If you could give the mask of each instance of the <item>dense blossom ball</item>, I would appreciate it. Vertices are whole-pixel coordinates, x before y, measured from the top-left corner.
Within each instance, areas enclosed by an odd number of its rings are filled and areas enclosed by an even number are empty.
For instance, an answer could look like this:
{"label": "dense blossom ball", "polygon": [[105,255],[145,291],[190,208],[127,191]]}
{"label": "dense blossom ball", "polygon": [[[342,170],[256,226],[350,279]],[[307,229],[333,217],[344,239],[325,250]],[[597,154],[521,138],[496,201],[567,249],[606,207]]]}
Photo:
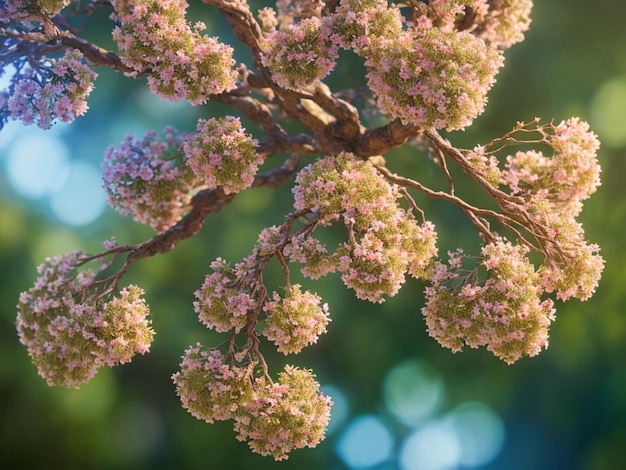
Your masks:
{"label": "dense blossom ball", "polygon": [[49,129],[56,120],[69,123],[86,112],[88,108],[86,100],[92,90],[96,75],[83,61],[83,54],[77,50],[69,50],[60,59],[50,59],[42,58],[41,69],[46,69],[50,72],[44,78],[40,74],[41,70],[28,69],[16,77],[14,83],[12,93],[7,102],[9,117],[15,120],[20,120],[27,125],[35,123],[42,129]]}
{"label": "dense blossom ball", "polygon": [[317,17],[303,19],[297,23],[282,24],[279,28],[266,34],[261,41],[262,59],[263,65],[269,69],[275,82],[281,87],[298,90],[317,80],[324,78],[333,70],[338,53],[339,44],[332,39],[330,25]]}
{"label": "dense blossom ball", "polygon": [[565,217],[552,209],[538,211],[534,217],[547,228],[548,239],[544,244],[547,256],[545,261],[540,270],[542,288],[548,292],[556,291],[557,297],[564,301],[574,296],[581,300],[588,300],[596,290],[604,268],[605,263],[600,253],[600,247],[596,244],[591,244],[586,241],[584,230],[581,224],[571,217]]}
{"label": "dense blossom ball", "polygon": [[207,275],[201,288],[195,292],[196,299],[194,307],[201,323],[218,332],[226,332],[232,330],[239,332],[245,327],[248,321],[248,314],[258,308],[259,300],[257,296],[260,286],[258,282],[248,280],[244,262],[231,268],[223,259],[219,258],[210,264],[213,272]]}
{"label": "dense blossom ball", "polygon": [[530,26],[530,13],[533,5],[531,0],[434,0],[426,3],[418,2],[413,6],[414,14],[419,19],[415,22],[422,23],[426,20],[439,28],[448,31],[457,30],[469,32],[482,39],[494,47],[505,49],[524,39],[524,34]]}
{"label": "dense blossom ball", "polygon": [[484,346],[495,355],[508,363],[513,363],[523,356],[534,356],[548,346],[548,328],[554,317],[553,302],[549,299],[542,299],[539,275],[526,256],[528,250],[525,246],[513,245],[507,241],[500,240],[483,246],[480,263],[472,271],[464,270],[462,252],[451,253],[448,266],[439,262],[433,271],[432,284],[425,289],[426,304],[422,309],[430,335],[442,345],[456,352],[462,350],[465,345],[475,348]]}
{"label": "dense blossom ball", "polygon": [[195,175],[199,183],[213,189],[220,186],[226,194],[236,193],[251,186],[259,167],[263,162],[263,156],[256,151],[256,142],[243,128],[239,119],[231,116],[221,119],[198,120],[197,132],[191,135],[184,144],[183,148],[186,158],[186,162]]}
{"label": "dense blossom ball", "polygon": [[185,136],[177,133],[175,129],[169,127],[164,130],[165,138],[162,140],[155,131],[147,131],[142,141],[129,134],[117,147],[111,146],[106,149],[102,164],[103,172],[103,186],[108,196],[108,204],[122,215],[132,216],[134,220],[149,225],[158,232],[163,232],[178,221],[188,208],[191,197],[191,192],[197,184],[193,173],[185,164],[180,152]]}
{"label": "dense blossom ball", "polygon": [[321,297],[308,291],[302,292],[300,284],[294,284],[287,288],[285,294],[282,298],[275,292],[270,302],[266,303],[264,308],[267,313],[262,334],[269,340],[275,343],[278,351],[286,354],[299,352],[306,346],[316,343],[320,335],[326,332],[326,326],[330,320],[328,316],[328,304],[321,304]]}
{"label": "dense blossom ball", "polygon": [[194,417],[209,423],[231,419],[235,415],[241,412],[241,406],[252,398],[252,372],[249,366],[240,366],[232,364],[219,350],[205,347],[198,343],[195,347],[190,347],[186,350],[180,365],[180,371],[171,376],[184,408],[188,410]]}
{"label": "dense blossom ball", "polygon": [[398,8],[389,8],[387,0],[341,0],[331,16],[332,28],[335,37],[339,39],[341,47],[354,51],[359,54],[363,54],[373,41],[381,38],[392,39],[401,34],[403,30],[403,17]]}
{"label": "dense blossom ball", "polygon": [[113,38],[118,42],[122,62],[139,73],[148,72],[148,84],[153,93],[171,100],[184,98],[193,104],[201,104],[207,101],[210,95],[224,92],[235,88],[238,73],[234,68],[233,49],[216,38],[199,34],[206,26],[202,23],[197,23],[192,29],[185,19],[186,10],[188,5],[185,0],[114,0],[115,17],[120,23],[113,32]]}
{"label": "dense blossom ball", "polygon": [[32,288],[21,294],[18,305],[17,326],[20,342],[25,345],[42,378],[50,385],[62,385],[75,388],[89,381],[96,373],[98,368],[104,366],[110,367],[130,361],[134,355],[148,353],[154,333],[148,320],[149,308],[141,297],[144,290],[132,285],[125,288],[108,301],[89,291],[96,277],[92,270],[76,271],[83,253],[73,252],[50,259],[38,267],[39,277]]}
{"label": "dense blossom ball", "polygon": [[382,112],[405,123],[423,127],[452,130],[465,128],[483,111],[487,98],[487,93],[495,81],[495,77],[503,62],[501,54],[495,49],[486,45],[484,41],[468,33],[455,31],[447,32],[435,27],[424,26],[406,31],[392,39],[381,38],[373,42],[365,53],[368,85],[376,96],[378,106]]}
{"label": "dense blossom ball", "polygon": [[315,241],[312,234],[300,234],[292,237],[290,245],[285,250],[290,259],[303,264],[302,273],[316,278],[335,270],[341,272],[343,283],[355,291],[356,297],[374,302],[382,302],[386,296],[392,296],[396,294],[404,282],[406,272],[417,277],[425,276],[432,258],[436,255],[436,233],[432,224],[426,223],[420,226],[410,212],[401,208],[396,200],[400,197],[397,187],[387,182],[370,162],[362,161],[347,152],[334,157],[326,157],[306,167],[298,174],[294,190],[294,208],[319,213],[318,224],[327,225],[340,221],[347,227],[349,241],[341,244],[334,253],[327,254],[327,248],[320,242]]}
{"label": "dense blossom ball", "polygon": [[247,442],[250,448],[255,452],[265,456],[270,455],[277,460],[286,459],[292,450],[305,447],[314,447],[323,439],[330,417],[331,398],[319,392],[319,385],[311,372],[288,365],[279,375],[279,383],[271,383],[262,378],[256,381],[254,398],[243,405],[245,412],[234,417],[235,421],[234,426],[238,440]]}

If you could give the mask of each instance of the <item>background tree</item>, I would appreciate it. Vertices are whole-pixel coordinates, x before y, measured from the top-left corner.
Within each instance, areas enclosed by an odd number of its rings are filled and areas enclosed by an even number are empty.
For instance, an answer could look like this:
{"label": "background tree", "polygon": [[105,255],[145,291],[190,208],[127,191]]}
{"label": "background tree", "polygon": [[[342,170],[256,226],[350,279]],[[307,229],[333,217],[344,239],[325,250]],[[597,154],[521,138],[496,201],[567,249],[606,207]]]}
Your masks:
{"label": "background tree", "polygon": [[[345,339],[344,337],[343,342],[344,346],[349,346],[348,341],[350,341],[349,339]],[[380,330],[376,332],[378,333],[382,333],[383,330]],[[237,256],[241,256],[241,253],[239,253],[235,255]],[[453,246],[457,244],[453,242]],[[287,208],[289,205],[290,204],[286,204]],[[353,348],[356,350],[357,350],[357,348]],[[341,352],[346,352],[345,350]],[[358,363],[358,361],[354,361],[357,363]],[[354,324],[352,327],[354,328]],[[380,361],[383,362],[385,361]],[[385,367],[387,366],[382,366]],[[352,341],[354,341],[353,339]],[[343,355],[345,356],[345,354]],[[345,359],[345,357],[343,358]],[[346,362],[348,362],[347,360]],[[254,239],[254,236],[253,237]],[[346,336],[347,338],[347,335]]]}

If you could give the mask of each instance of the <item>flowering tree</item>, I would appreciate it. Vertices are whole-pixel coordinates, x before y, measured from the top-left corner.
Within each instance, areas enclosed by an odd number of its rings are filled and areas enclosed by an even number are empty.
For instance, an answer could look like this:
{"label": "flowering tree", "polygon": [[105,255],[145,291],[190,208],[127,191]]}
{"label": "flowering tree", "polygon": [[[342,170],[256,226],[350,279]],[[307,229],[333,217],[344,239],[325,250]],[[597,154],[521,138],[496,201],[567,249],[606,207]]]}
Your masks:
{"label": "flowering tree", "polygon": [[[588,243],[578,218],[584,202],[599,186],[598,138],[576,117],[557,123],[517,123],[509,133],[471,149],[456,148],[440,132],[466,129],[483,110],[507,48],[522,40],[530,24],[531,0],[411,0],[395,5],[383,0],[277,0],[275,7],[255,10],[244,0],[203,0],[211,14],[221,13],[251,57],[249,64],[235,64],[233,47],[203,33],[205,25],[187,22],[185,0],[96,0],[89,3],[66,0],[5,0],[0,6],[0,59],[15,68],[8,89],[0,94],[0,126],[13,119],[47,129],[59,121],[70,122],[88,110],[86,102],[96,77],[93,67],[106,67],[147,82],[152,92],[162,98],[200,105],[212,99],[228,105],[263,130],[254,137],[235,116],[200,118],[194,131],[147,131],[143,138],[131,136],[106,150],[102,164],[103,182],[111,208],[155,229],[156,236],[137,245],[118,245],[112,237],[97,255],[73,251],[44,261],[35,284],[18,299],[17,331],[39,372],[49,385],[76,387],[89,381],[100,367],[120,364],[148,351],[154,333],[141,287],[119,285],[135,261],[172,250],[180,240],[196,235],[209,215],[225,208],[242,191],[263,186],[277,187],[293,182],[293,209],[280,225],[265,227],[247,258],[233,264],[221,258],[213,261],[193,305],[202,325],[225,335],[222,344],[189,346],[172,378],[183,406],[194,416],[209,423],[231,419],[237,436],[255,452],[284,460],[294,448],[313,447],[323,439],[331,408],[312,371],[288,365],[274,379],[262,352],[271,343],[281,354],[294,354],[315,343],[328,326],[330,309],[317,294],[290,280],[294,266],[312,281],[336,271],[358,298],[378,304],[399,291],[408,275],[424,281],[426,302],[422,310],[430,336],[452,351],[483,346],[507,363],[537,354],[548,345],[548,327],[555,317],[554,298],[587,300],[594,293],[604,265],[597,245]],[[458,205],[479,232],[483,244],[472,256],[459,249],[438,258],[436,229],[411,195],[418,193]],[[385,154],[408,143],[422,147],[447,181],[447,189],[432,189],[410,175],[396,174],[386,166]],[[367,89],[331,90],[322,80],[332,72],[342,50],[360,57],[366,70]],[[82,38],[84,20],[98,9],[110,10],[112,35],[119,49],[111,52]],[[455,194],[455,166],[494,202],[485,208]],[[278,292],[268,290],[263,275],[272,259],[282,268],[285,283]],[[325,240],[324,230],[337,226],[345,238],[333,247]],[[307,130],[294,135],[283,128],[284,121],[297,121]],[[379,125],[365,126],[370,115],[377,114]],[[357,110],[356,101],[369,103]]]}

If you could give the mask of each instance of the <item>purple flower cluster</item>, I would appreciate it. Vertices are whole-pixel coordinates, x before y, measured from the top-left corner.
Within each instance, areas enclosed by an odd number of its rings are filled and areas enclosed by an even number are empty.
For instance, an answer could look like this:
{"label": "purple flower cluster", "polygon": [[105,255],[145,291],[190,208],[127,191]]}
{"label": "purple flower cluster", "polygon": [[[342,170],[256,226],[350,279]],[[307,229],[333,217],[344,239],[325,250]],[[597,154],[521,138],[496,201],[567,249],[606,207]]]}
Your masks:
{"label": "purple flower cluster", "polygon": [[10,119],[20,120],[27,125],[35,123],[42,129],[49,129],[55,121],[72,122],[76,117],[85,113],[88,108],[86,100],[92,89],[96,74],[86,65],[82,62],[83,54],[77,50],[66,51],[64,56],[58,59],[50,59],[42,58],[37,69],[29,68],[14,77],[11,92],[6,104]]}
{"label": "purple flower cluster", "polygon": [[195,177],[189,168],[185,165],[181,150],[185,136],[177,133],[175,129],[169,127],[164,130],[165,139],[161,140],[155,131],[147,132],[142,140],[137,140],[131,134],[117,147],[111,146],[107,149],[102,163],[103,173],[103,186],[107,193],[109,205],[125,216],[131,215],[134,220],[149,225],[160,233],[178,221],[187,208],[191,197],[190,193],[195,183]]}

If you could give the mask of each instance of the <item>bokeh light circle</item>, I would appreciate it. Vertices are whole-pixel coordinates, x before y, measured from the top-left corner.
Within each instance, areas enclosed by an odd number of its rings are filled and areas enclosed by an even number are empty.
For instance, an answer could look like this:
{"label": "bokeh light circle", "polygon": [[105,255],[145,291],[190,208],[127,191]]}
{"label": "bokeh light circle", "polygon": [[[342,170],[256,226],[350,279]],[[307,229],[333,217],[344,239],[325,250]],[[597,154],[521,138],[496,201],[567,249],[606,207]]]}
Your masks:
{"label": "bokeh light circle", "polygon": [[70,225],[83,225],[93,221],[101,214],[106,205],[106,194],[101,185],[100,173],[94,165],[79,161],[74,161],[71,165],[65,184],[50,196],[50,207],[55,217],[63,223]]}
{"label": "bokeh light circle", "polygon": [[52,136],[34,132],[26,134],[13,143],[9,151],[6,163],[6,169],[10,184],[21,196],[34,199],[46,196],[61,187],[65,182],[68,176],[70,168],[69,161],[69,150],[63,142]]}
{"label": "bokeh light circle", "polygon": [[450,421],[443,419],[427,422],[414,431],[405,439],[400,450],[398,461],[401,470],[449,470],[456,469],[461,459],[461,448],[454,429]]}
{"label": "bokeh light circle", "polygon": [[391,457],[394,444],[394,439],[391,433],[385,424],[377,417],[373,415],[362,415],[357,417],[350,423],[337,440],[335,449],[337,454],[347,467],[355,469],[366,468],[372,467],[383,463]]}
{"label": "bokeh light circle", "polygon": [[618,147],[626,145],[626,77],[617,77],[604,82],[594,95],[591,104],[591,122],[594,129],[598,134],[602,143],[609,146]]}
{"label": "bokeh light circle", "polygon": [[505,428],[502,420],[497,413],[485,404],[477,402],[468,402],[458,407],[449,415],[455,430],[460,448],[460,463],[465,466],[477,467],[485,465],[492,461],[501,451],[505,438]]}
{"label": "bokeh light circle", "polygon": [[385,405],[393,416],[400,422],[409,426],[414,426],[435,414],[443,401],[445,389],[443,380],[435,368],[425,361],[417,360],[409,360],[399,364],[388,372],[383,383],[383,394]]}

